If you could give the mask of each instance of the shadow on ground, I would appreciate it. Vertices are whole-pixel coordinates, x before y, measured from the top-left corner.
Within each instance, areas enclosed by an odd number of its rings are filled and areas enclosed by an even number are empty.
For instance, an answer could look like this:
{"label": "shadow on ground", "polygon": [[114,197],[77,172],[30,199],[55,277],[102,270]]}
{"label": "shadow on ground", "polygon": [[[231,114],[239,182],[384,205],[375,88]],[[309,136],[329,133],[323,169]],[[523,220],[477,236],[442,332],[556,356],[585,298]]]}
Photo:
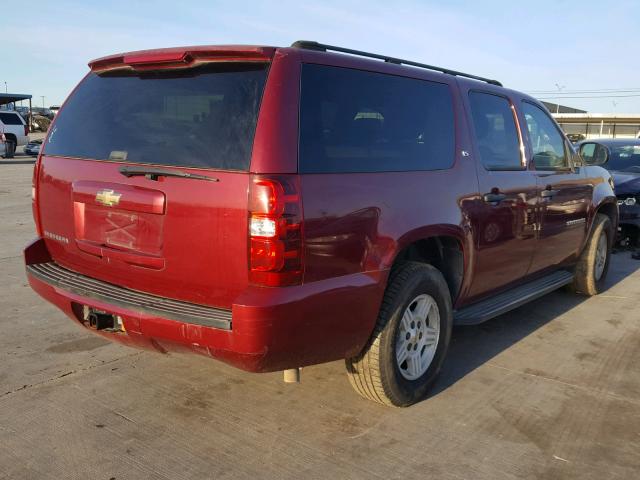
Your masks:
{"label": "shadow on ground", "polygon": [[[447,389],[464,377],[502,352],[547,324],[585,301],[588,297],[574,294],[565,289],[561,289],[505,314],[479,325],[454,327],[449,351],[440,376],[430,395],[435,396]],[[640,268],[640,261],[632,259],[630,251],[619,251],[613,256],[606,283],[605,293]]]}

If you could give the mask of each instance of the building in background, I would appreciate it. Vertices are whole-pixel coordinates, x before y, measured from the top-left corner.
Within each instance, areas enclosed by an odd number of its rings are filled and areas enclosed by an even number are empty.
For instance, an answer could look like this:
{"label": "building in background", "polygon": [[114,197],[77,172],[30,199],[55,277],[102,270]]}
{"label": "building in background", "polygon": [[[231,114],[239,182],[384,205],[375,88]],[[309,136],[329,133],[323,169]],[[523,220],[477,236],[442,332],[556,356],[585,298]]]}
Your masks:
{"label": "building in background", "polygon": [[583,139],[600,138],[636,138],[640,137],[640,113],[632,114],[604,113],[554,113],[553,116],[570,138],[575,135],[584,136]]}
{"label": "building in background", "polygon": [[589,113],[584,110],[548,102],[542,102],[560,125],[569,138],[573,141],[578,140],[596,138],[640,138],[640,113],[631,114],[611,113]]}
{"label": "building in background", "polygon": [[552,114],[563,113],[588,113],[584,110],[583,110],[558,104],[542,101],[541,101],[544,105]]}

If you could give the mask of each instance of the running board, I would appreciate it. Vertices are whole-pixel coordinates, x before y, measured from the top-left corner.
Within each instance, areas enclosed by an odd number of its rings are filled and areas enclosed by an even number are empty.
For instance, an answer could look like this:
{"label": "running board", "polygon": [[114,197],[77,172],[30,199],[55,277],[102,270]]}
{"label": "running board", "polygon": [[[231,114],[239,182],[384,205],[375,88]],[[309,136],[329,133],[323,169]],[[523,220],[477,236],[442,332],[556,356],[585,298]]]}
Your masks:
{"label": "running board", "polygon": [[468,306],[454,312],[453,319],[455,325],[473,325],[481,323],[512,310],[553,291],[572,282],[574,277],[573,274],[567,271],[556,271],[556,272],[500,294],[483,301]]}

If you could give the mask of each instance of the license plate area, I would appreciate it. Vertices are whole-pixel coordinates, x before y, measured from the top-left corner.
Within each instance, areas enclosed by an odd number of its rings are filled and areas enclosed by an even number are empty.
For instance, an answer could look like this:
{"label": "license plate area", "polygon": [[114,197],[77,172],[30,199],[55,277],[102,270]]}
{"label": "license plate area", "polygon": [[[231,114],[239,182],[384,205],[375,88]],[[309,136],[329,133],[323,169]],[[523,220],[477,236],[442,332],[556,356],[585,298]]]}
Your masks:
{"label": "license plate area", "polygon": [[105,209],[90,205],[82,204],[81,208],[76,208],[76,239],[87,241],[100,245],[115,247],[152,255],[160,255],[162,251],[162,236],[163,216]]}
{"label": "license plate area", "polygon": [[76,240],[84,244],[99,246],[154,256],[161,256],[163,247],[163,231],[166,201],[164,193],[160,191],[122,184],[87,181],[77,181],[72,183],[73,195],[74,231]]}

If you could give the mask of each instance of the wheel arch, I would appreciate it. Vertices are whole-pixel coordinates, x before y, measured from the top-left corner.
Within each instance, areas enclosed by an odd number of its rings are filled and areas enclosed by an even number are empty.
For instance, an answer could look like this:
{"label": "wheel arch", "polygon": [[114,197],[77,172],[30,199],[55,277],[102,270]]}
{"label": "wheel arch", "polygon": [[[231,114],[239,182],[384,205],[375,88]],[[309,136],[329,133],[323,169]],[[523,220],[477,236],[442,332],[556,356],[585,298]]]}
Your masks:
{"label": "wheel arch", "polygon": [[[607,198],[599,204],[596,208],[594,213],[594,217],[600,213],[608,216],[611,222],[615,232],[617,228],[619,221],[619,212],[617,204],[615,198]],[[591,223],[591,230],[593,227],[593,220]]]}
{"label": "wheel arch", "polygon": [[430,264],[439,270],[445,278],[454,304],[466,287],[469,279],[471,268],[473,251],[470,238],[460,226],[450,225],[435,225],[414,230],[402,236],[397,242],[396,248],[388,260],[388,265],[391,270],[402,261],[416,261]]}
{"label": "wheel arch", "polygon": [[612,232],[613,236],[612,241],[615,242],[619,220],[619,212],[616,197],[607,196],[602,199],[595,207],[592,211],[592,214],[589,220],[588,230],[580,249],[580,253],[585,249],[592,234],[595,224],[595,220],[598,214],[604,214],[610,219],[612,226]]}

